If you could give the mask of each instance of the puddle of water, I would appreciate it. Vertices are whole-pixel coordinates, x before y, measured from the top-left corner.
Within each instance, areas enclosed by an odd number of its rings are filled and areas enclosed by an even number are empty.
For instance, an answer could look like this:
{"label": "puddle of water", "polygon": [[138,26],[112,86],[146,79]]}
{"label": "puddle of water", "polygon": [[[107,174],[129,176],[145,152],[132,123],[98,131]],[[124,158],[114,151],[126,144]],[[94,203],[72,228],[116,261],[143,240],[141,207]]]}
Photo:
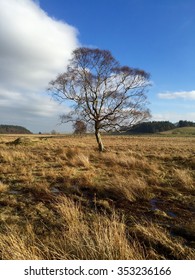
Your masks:
{"label": "puddle of water", "polygon": [[168,211],[167,213],[166,211],[167,215],[168,215],[174,218],[178,216],[177,215],[170,211]]}
{"label": "puddle of water", "polygon": [[20,190],[11,190],[10,189],[9,194],[21,194],[23,192]]}
{"label": "puddle of water", "polygon": [[[160,201],[158,199],[154,198],[149,201],[153,211],[160,210],[157,206],[157,203]],[[167,215],[174,218],[178,216],[171,211],[164,211]]]}
{"label": "puddle of water", "polygon": [[150,200],[150,203],[153,211],[157,210],[158,208],[156,204],[157,203],[157,199],[155,198],[154,198]]}
{"label": "puddle of water", "polygon": [[53,187],[50,189],[52,193],[60,193],[60,190],[58,188],[54,187]]}

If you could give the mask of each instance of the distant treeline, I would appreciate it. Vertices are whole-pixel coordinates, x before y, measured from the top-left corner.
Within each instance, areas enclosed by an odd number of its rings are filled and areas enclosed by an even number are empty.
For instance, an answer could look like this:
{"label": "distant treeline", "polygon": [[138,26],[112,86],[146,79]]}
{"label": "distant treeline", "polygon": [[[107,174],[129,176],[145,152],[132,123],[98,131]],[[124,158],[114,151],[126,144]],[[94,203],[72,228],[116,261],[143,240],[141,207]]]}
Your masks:
{"label": "distant treeline", "polygon": [[183,120],[185,121],[181,120],[180,120],[177,125],[177,127],[195,127],[195,123],[194,122]]}
{"label": "distant treeline", "polygon": [[32,132],[25,128],[21,126],[13,125],[0,125],[0,134],[32,134]]}
{"label": "distant treeline", "polygon": [[174,124],[168,121],[159,121],[145,122],[138,124],[127,130],[127,133],[156,133],[166,131],[180,127],[195,127],[195,123],[190,121],[186,121],[180,120],[178,123]]}

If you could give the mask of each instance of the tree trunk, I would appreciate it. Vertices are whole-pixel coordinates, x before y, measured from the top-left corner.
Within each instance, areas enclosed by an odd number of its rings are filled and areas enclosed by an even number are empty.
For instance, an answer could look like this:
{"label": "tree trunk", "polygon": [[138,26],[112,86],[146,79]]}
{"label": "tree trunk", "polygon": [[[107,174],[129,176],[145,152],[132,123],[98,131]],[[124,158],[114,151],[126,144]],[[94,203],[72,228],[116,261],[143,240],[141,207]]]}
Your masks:
{"label": "tree trunk", "polygon": [[102,152],[103,152],[104,148],[101,138],[101,136],[98,129],[96,129],[95,132],[96,139],[98,144],[99,151]]}

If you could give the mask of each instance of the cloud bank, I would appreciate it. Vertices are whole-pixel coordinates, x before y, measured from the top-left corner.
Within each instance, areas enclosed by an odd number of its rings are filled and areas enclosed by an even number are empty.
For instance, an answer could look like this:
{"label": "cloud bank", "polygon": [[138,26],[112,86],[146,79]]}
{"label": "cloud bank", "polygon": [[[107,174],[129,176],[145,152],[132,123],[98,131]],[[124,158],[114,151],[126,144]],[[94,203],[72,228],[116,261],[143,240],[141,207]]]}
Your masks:
{"label": "cloud bank", "polygon": [[185,113],[181,113],[166,111],[168,112],[155,113],[153,114],[152,119],[152,120],[159,121],[170,121],[174,123],[174,122],[178,122],[180,120],[185,120],[194,122],[195,118],[195,113],[193,112]]}
{"label": "cloud bank", "polygon": [[[58,73],[63,71],[73,50],[79,46],[77,38],[77,30],[68,24],[49,17],[33,0],[1,0],[0,3],[0,100],[0,115],[1,123],[24,124],[26,119],[28,129],[40,130],[42,124],[44,130],[50,129],[49,124],[57,122],[57,118],[60,113],[59,105],[52,101],[50,97],[45,95],[44,92],[50,80],[54,78]],[[35,127],[39,124],[39,127]]]}
{"label": "cloud bank", "polygon": [[195,100],[195,90],[191,91],[184,91],[172,92],[158,93],[158,97],[161,99],[167,99],[171,100],[176,99],[193,100]]}

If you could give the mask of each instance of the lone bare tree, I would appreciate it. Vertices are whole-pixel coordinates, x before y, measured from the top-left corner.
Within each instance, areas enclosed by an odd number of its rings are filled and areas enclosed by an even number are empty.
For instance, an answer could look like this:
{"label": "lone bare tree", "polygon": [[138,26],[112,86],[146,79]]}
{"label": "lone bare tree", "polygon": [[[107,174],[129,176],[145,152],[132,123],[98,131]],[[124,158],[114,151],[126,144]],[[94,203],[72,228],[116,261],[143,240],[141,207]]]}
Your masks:
{"label": "lone bare tree", "polygon": [[49,90],[51,91],[54,98],[61,102],[69,100],[74,109],[67,114],[60,115],[62,123],[70,121],[74,122],[78,118],[82,120],[93,128],[98,145],[99,151],[103,151],[104,149],[100,134],[101,131],[114,131],[129,127],[146,119],[150,116],[149,110],[145,107],[147,103],[145,91],[149,84],[149,74],[142,70],[128,67],[129,66],[120,66],[119,62],[113,57],[109,51],[105,50],[85,48],[83,47],[75,50],[65,72],[58,75],[56,79],[51,81],[49,85]]}

